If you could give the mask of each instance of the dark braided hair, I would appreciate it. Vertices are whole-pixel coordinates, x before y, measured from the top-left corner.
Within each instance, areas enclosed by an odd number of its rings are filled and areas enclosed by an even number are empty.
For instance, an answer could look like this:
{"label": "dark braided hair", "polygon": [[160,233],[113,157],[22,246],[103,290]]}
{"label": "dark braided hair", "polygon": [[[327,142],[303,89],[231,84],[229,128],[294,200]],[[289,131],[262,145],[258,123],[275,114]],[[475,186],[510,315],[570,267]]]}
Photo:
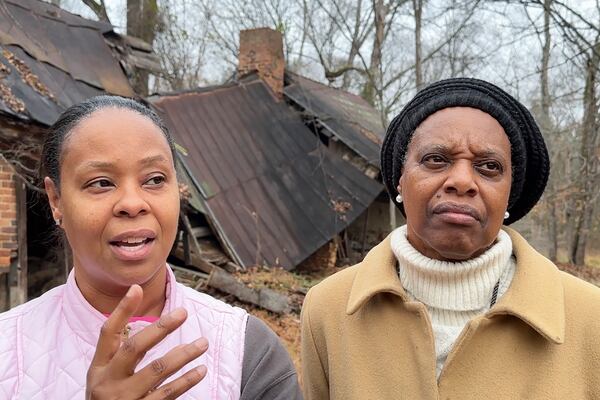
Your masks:
{"label": "dark braided hair", "polygon": [[537,202],[545,189],[549,174],[550,166],[548,153],[541,133],[533,117],[523,105],[503,90],[492,84],[481,80],[468,78],[454,78],[437,82],[419,92],[390,123],[381,149],[381,169],[383,180],[392,200],[404,215],[404,206],[396,201],[397,187],[405,159],[408,146],[416,128],[430,115],[442,109],[452,107],[472,107],[485,112],[497,120],[503,128],[511,144],[512,182],[508,205],[509,217],[504,223],[508,225],[525,216]]}
{"label": "dark braided hair", "polygon": [[102,95],[87,99],[81,103],[71,106],[61,114],[56,122],[48,129],[44,142],[40,161],[39,176],[43,186],[43,178],[47,176],[53,181],[57,188],[60,188],[60,168],[63,149],[64,145],[70,134],[77,125],[92,114],[97,111],[108,108],[114,108],[130,110],[150,119],[161,131],[167,140],[169,147],[175,161],[175,147],[174,142],[162,120],[153,110],[141,103],[132,99],[118,96],[106,95]]}

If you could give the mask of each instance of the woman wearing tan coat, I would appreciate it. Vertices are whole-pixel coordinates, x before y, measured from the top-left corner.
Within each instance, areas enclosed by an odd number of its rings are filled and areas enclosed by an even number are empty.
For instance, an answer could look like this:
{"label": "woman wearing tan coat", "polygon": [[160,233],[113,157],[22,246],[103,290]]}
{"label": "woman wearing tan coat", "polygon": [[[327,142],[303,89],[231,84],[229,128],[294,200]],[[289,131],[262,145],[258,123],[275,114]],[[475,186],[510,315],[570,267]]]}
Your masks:
{"label": "woman wearing tan coat", "polygon": [[600,399],[600,289],[558,270],[553,263],[535,251],[518,233],[506,226],[525,216],[542,195],[550,171],[547,151],[537,125],[523,105],[496,86],[476,79],[450,79],[431,85],[419,93],[390,124],[382,150],[381,164],[383,180],[396,204],[406,217],[407,223],[394,231],[359,263],[336,274],[309,290],[302,313],[302,351],[304,396],[308,399],[458,399]]}

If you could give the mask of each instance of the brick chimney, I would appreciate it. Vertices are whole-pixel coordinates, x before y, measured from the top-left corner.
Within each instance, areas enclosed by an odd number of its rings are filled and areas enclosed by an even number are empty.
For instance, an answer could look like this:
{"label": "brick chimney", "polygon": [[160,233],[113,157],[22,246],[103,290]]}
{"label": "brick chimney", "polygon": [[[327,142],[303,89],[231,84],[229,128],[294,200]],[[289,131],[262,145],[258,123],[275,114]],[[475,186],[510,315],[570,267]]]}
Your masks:
{"label": "brick chimney", "polygon": [[283,94],[285,63],[283,52],[283,42],[281,32],[268,28],[258,28],[256,29],[242,30],[240,33],[240,45],[238,63],[238,76],[242,77],[254,71],[258,72],[259,77],[269,86],[278,98],[282,98]]}

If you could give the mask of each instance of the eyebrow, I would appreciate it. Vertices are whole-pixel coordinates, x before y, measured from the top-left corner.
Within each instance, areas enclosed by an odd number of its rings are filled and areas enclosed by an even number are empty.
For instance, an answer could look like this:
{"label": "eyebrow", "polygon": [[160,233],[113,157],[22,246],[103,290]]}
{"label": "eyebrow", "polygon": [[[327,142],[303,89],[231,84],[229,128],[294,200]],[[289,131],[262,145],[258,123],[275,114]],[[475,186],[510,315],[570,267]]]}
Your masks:
{"label": "eyebrow", "polygon": [[112,162],[94,161],[88,161],[90,162],[85,163],[84,167],[102,169],[106,169],[112,167],[114,164]]}
{"label": "eyebrow", "polygon": [[[434,151],[439,152],[445,154],[451,154],[453,150],[449,146],[442,144],[424,144],[417,150],[421,153],[425,151]],[[494,157],[499,158],[502,162],[506,163],[507,161],[503,155],[500,152],[490,148],[486,148],[476,152],[476,157]]]}
{"label": "eyebrow", "polygon": [[[92,169],[109,169],[114,167],[116,165],[112,162],[104,161],[97,161],[89,161],[83,165],[84,167]],[[144,166],[150,165],[156,163],[163,163],[168,161],[163,155],[155,155],[146,157],[139,161],[139,165],[140,164]]]}
{"label": "eyebrow", "polygon": [[159,154],[160,155],[151,156],[143,158],[139,163],[143,165],[148,165],[156,163],[156,162],[163,163],[168,161],[164,156]]}

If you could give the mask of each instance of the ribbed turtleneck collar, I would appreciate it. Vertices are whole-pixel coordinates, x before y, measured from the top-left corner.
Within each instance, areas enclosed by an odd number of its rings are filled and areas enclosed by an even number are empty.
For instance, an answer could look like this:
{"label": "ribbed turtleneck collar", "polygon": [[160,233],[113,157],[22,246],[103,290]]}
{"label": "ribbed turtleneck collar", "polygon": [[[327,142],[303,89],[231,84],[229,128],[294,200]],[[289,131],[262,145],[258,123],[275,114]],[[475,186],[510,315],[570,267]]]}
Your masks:
{"label": "ribbed turtleneck collar", "polygon": [[409,242],[407,238],[407,227],[405,225],[396,229],[391,235],[391,247],[399,263],[399,276],[405,290],[417,300],[431,307],[457,311],[466,311],[480,309],[489,305],[494,287],[504,273],[510,265],[509,261],[512,254],[512,243],[508,234],[501,229],[494,244],[483,254],[475,258],[461,262],[454,262],[442,261],[428,258],[415,249]]}

